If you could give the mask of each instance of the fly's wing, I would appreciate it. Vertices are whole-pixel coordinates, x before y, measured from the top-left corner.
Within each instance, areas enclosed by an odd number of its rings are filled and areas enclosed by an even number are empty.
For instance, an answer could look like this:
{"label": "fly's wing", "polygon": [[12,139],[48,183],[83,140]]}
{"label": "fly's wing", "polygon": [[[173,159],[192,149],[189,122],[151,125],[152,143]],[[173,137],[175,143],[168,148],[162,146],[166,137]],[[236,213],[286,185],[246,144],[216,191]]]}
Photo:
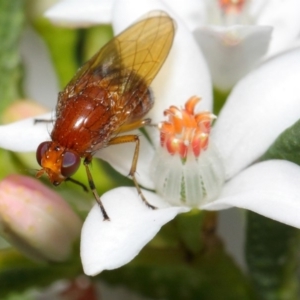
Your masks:
{"label": "fly's wing", "polygon": [[[75,76],[60,95],[56,113],[59,114],[59,109],[63,104],[62,102],[66,101],[77,94],[82,94],[87,86],[91,84],[98,86],[110,88],[117,92],[119,101],[123,101],[130,102],[130,93],[137,89],[147,86],[148,87],[158,72],[167,57],[172,45],[175,31],[174,21],[164,12],[158,11],[137,22],[122,32],[108,43],[86,63],[79,69]],[[126,103],[119,103],[120,107],[126,105]],[[120,97],[126,93],[126,97]]]}
{"label": "fly's wing", "polygon": [[[133,25],[116,37],[115,41],[118,51],[122,68],[129,70],[128,77],[124,84],[120,86],[120,93],[139,86],[141,81],[148,86],[149,86],[162,66],[167,57],[172,45],[175,31],[174,21],[166,14],[162,12],[157,12],[156,16],[149,17],[138,22]],[[135,81],[130,79],[135,77]]]}

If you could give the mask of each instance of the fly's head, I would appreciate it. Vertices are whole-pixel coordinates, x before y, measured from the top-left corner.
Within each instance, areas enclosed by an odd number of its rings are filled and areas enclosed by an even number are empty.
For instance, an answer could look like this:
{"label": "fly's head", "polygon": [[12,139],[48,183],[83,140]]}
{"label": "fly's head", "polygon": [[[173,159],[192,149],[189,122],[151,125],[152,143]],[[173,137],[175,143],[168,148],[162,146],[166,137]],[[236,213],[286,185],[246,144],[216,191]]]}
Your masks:
{"label": "fly's head", "polygon": [[37,161],[42,168],[42,169],[37,172],[36,176],[41,177],[45,173],[48,175],[49,179],[53,185],[57,186],[63,181],[70,177],[76,172],[79,167],[80,163],[80,156],[76,153],[59,145],[58,143],[51,141],[47,141],[40,144],[37,149],[36,154]]}

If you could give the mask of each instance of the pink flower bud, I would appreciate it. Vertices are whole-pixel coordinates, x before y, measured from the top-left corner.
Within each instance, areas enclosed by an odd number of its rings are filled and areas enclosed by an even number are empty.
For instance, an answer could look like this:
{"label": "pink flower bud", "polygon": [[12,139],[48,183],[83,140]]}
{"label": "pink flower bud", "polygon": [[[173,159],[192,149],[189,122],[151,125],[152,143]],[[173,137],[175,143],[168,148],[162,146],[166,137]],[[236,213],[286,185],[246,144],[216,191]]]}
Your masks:
{"label": "pink flower bud", "polygon": [[23,119],[43,114],[47,112],[48,111],[45,107],[40,104],[33,101],[24,99],[25,100],[19,100],[14,102],[9,106],[5,109],[2,115],[2,121],[5,125],[6,124],[17,121]]}
{"label": "pink flower bud", "polygon": [[65,201],[57,194],[45,186],[37,180],[29,177],[18,175],[11,175],[0,181],[0,234],[13,245],[30,258],[37,260],[41,260],[62,261],[68,258],[74,241],[79,237],[82,222]]}

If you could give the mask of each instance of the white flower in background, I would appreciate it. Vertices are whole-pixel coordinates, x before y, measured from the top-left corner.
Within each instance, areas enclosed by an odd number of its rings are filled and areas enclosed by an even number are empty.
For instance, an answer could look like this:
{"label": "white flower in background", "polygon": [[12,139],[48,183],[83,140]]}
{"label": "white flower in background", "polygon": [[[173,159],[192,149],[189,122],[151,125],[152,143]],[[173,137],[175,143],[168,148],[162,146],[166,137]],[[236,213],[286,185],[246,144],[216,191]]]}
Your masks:
{"label": "white flower in background", "polygon": [[[218,187],[217,195],[200,198],[197,206],[202,209],[214,210],[227,208],[233,206],[249,209],[266,216],[293,226],[300,227],[298,212],[300,208],[300,168],[293,163],[275,160],[253,164],[268,148],[280,133],[299,119],[300,111],[300,87],[298,83],[300,76],[300,65],[294,62],[300,60],[300,47],[274,58],[266,62],[239,82],[232,91],[212,130],[210,139],[215,145],[218,152],[218,159],[210,160],[210,166],[224,170],[224,177]],[[104,223],[99,207],[95,206],[87,217],[82,232],[81,253],[85,274],[94,275],[106,269],[113,269],[119,267],[133,259],[142,248],[158,231],[160,227],[180,213],[190,209],[183,206],[171,206],[164,201],[167,195],[163,196],[144,190],[147,200],[160,209],[152,210],[143,204],[134,188],[122,187],[108,192],[102,196],[102,201],[112,221]],[[121,1],[115,3],[117,9],[113,10],[113,26],[118,33],[131,23],[149,11],[159,9],[166,11],[177,20],[177,30],[173,47],[165,64],[152,85],[156,99],[155,106],[148,116],[156,123],[162,121],[163,111],[173,105],[180,110],[191,96],[197,95],[202,98],[200,105],[195,106],[195,111],[188,109],[189,115],[197,115],[203,110],[211,111],[211,85],[202,56],[194,40],[179,18],[166,6],[161,2],[152,0],[139,2],[133,0]],[[0,127],[0,146],[15,151],[35,151],[40,142],[49,139],[48,130],[42,123],[34,126],[32,118],[9,125]],[[153,190],[157,188],[150,171],[155,156],[161,147],[158,135],[149,130],[152,144],[142,136],[137,173],[137,178],[142,186]],[[128,174],[131,164],[134,146],[122,144],[98,151],[97,156],[109,161],[121,174]],[[165,155],[165,160],[177,158],[182,162],[182,158],[179,154]],[[181,179],[182,165],[177,163],[178,167],[173,173]],[[153,169],[154,176],[169,176],[157,173]],[[213,184],[217,181],[213,177],[208,183]],[[199,158],[207,151],[203,148]]]}
{"label": "white flower in background", "polygon": [[203,2],[203,11],[199,22],[192,30],[206,58],[209,65],[215,87],[221,90],[227,91],[231,89],[237,81],[258,65],[263,59],[290,47],[299,35],[300,31],[300,20],[299,16],[300,6],[300,2],[296,0],[281,1],[277,0],[268,1],[264,0],[208,0]]}
{"label": "white flower in background", "polygon": [[[300,20],[299,16],[300,6],[300,0],[288,0],[284,1],[278,0],[219,0],[160,0],[183,20],[194,35],[204,54],[210,69],[214,85],[218,90],[229,91],[237,81],[258,65],[262,60],[290,47],[294,44],[295,40],[299,38],[300,30]],[[112,23],[113,12],[118,11],[122,6],[116,0],[90,0],[86,1],[74,0],[63,0],[46,12],[46,16],[54,22],[70,26],[84,26],[102,23]],[[136,5],[126,4],[134,11],[139,5],[137,0]],[[144,3],[145,10],[148,3]]]}
{"label": "white flower in background", "polygon": [[60,26],[75,27],[82,27],[100,24],[112,24],[112,10],[113,0],[87,0],[83,1],[77,0],[63,0],[58,2],[45,12],[45,16],[53,22]]}

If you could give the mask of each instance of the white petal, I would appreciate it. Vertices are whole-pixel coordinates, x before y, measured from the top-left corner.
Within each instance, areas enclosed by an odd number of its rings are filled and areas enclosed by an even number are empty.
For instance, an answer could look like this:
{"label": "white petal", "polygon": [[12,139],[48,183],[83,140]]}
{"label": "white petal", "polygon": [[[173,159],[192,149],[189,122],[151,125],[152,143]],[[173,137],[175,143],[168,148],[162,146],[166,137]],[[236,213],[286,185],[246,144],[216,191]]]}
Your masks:
{"label": "white petal", "polygon": [[[256,14],[256,21],[255,19],[257,25],[271,25],[274,29],[270,46],[268,54],[271,55],[285,49],[288,46],[299,36],[300,28],[300,20],[299,16],[300,6],[300,0],[285,0],[284,3],[280,0],[273,0],[271,1],[261,1],[263,5],[253,7],[253,14]],[[253,3],[257,1],[253,1]]]}
{"label": "white petal", "polygon": [[271,160],[254,165],[242,172],[226,184],[218,200],[213,203],[206,205],[203,209],[215,210],[222,209],[232,206],[235,206],[253,211],[270,218],[292,226],[300,228],[300,220],[299,216],[300,206],[300,167],[290,162],[281,160]]}
{"label": "white petal", "polygon": [[[135,143],[125,143],[123,144],[113,145],[103,149],[99,150],[95,156],[100,158],[106,161],[112,165],[114,169],[125,176],[128,175],[132,164],[135,147]],[[154,148],[150,144],[148,140],[137,130],[127,133],[130,134],[135,134],[139,136],[140,142],[140,150],[139,154],[137,167],[136,178],[141,185],[149,189],[154,189],[154,184],[150,176],[150,168],[154,154]]]}
{"label": "white petal", "polygon": [[236,25],[228,27],[221,27],[215,26],[205,27],[201,27],[193,32],[206,58],[212,75],[214,86],[221,90],[226,91],[230,90],[236,82],[254,68],[267,51],[271,36],[272,28],[267,26],[247,26]]}
{"label": "white petal", "polygon": [[151,240],[164,224],[173,219],[178,213],[187,211],[187,209],[176,207],[166,207],[166,204],[161,201],[159,197],[152,193],[144,191],[147,200],[158,207],[165,207],[154,210],[147,207],[137,195],[137,191],[133,188],[127,188],[123,187],[112,190],[108,192],[101,197],[111,221],[104,221],[98,205],[95,205],[89,214],[82,229],[81,242],[81,255],[84,271],[87,275],[95,275],[104,270],[108,270],[118,268],[132,260],[147,243]]}
{"label": "white petal", "polygon": [[13,123],[6,125],[0,126],[0,147],[9,150],[19,152],[24,152],[35,151],[40,143],[44,141],[50,140],[50,133],[52,129],[52,122],[48,123],[40,123],[34,124],[35,119],[49,120],[53,117],[53,113],[49,113],[42,115],[35,118],[30,118]]}
{"label": "white petal", "polygon": [[218,118],[212,133],[212,137],[222,156],[227,176],[228,179],[251,163],[264,153],[277,137],[279,134],[298,120],[300,115],[300,87],[299,83],[300,73],[300,54],[300,48],[298,48],[271,59],[243,79],[235,86]]}
{"label": "white petal", "polygon": [[42,104],[49,109],[54,109],[56,104],[59,90],[57,79],[52,60],[51,60],[49,51],[45,43],[42,39],[32,28],[26,27],[22,33],[22,37],[20,45],[22,58],[22,63],[24,67],[26,76],[24,76],[24,86],[26,97],[30,98]]}
{"label": "white petal", "polygon": [[115,8],[113,12],[113,25],[116,33],[118,33],[149,12],[155,10],[162,10],[168,13],[176,20],[177,26],[176,33],[173,45],[169,55],[161,70],[154,80],[151,86],[154,93],[155,105],[149,115],[154,123],[161,121],[163,115],[162,111],[172,105],[182,106],[191,96],[196,95],[202,98],[199,108],[204,109],[210,109],[212,104],[211,85],[210,76],[204,59],[192,35],[179,17],[160,1],[150,0],[139,1],[135,0],[119,1],[117,0]]}
{"label": "white petal", "polygon": [[78,27],[82,27],[89,26],[97,24],[106,24],[111,23],[112,0],[87,0],[83,1],[79,0],[64,0],[59,2],[46,11],[44,15],[54,23],[63,26]]}

